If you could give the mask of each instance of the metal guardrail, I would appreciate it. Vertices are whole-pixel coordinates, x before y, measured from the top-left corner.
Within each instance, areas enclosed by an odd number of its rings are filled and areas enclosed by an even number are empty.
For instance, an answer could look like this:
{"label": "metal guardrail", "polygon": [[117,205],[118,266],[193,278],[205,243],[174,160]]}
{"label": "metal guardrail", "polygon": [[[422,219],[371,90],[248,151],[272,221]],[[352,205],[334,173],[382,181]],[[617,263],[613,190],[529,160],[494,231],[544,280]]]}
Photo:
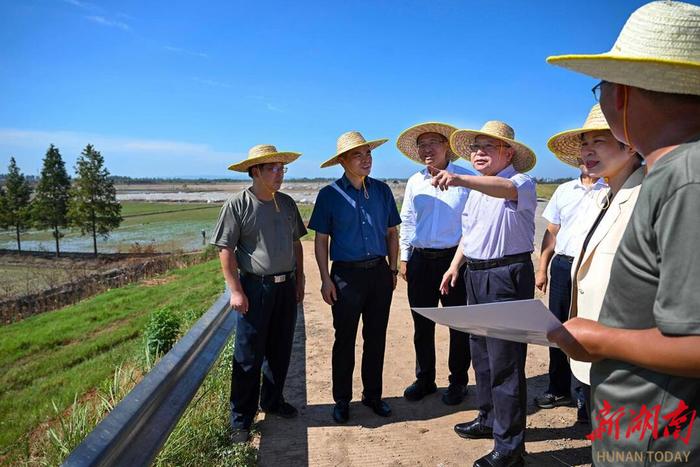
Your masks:
{"label": "metal guardrail", "polygon": [[83,441],[64,462],[63,466],[75,467],[94,466],[149,466],[159,452],[221,352],[234,328],[236,314],[229,311],[229,293],[225,292],[143,379]]}

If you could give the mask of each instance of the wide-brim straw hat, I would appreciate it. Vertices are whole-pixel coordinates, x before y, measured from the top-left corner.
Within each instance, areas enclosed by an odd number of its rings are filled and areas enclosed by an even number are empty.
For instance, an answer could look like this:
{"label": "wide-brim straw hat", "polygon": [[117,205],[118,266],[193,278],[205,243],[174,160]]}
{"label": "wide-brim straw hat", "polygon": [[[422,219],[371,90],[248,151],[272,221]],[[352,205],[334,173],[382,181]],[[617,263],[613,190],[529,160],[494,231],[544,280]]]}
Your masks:
{"label": "wide-brim straw hat", "polygon": [[272,163],[280,163],[287,164],[292,162],[298,158],[301,154],[296,152],[279,152],[274,145],[264,145],[257,145],[251,148],[248,153],[248,157],[244,160],[233,164],[228,167],[229,170],[241,172],[246,172],[251,167],[259,164]]}
{"label": "wide-brim straw hat", "polygon": [[[451,136],[458,129],[450,125],[438,122],[426,122],[411,127],[403,131],[399,136],[396,143],[397,148],[407,157],[412,160],[419,163],[424,164],[419,156],[418,151],[417,139],[421,135],[427,133],[436,133],[445,137],[448,142]],[[448,143],[447,157],[451,161],[458,159],[458,155],[454,153]]]}
{"label": "wide-brim straw hat", "polygon": [[590,131],[607,130],[611,130],[605,117],[602,112],[599,104],[595,104],[591,109],[582,127],[568,130],[558,133],[553,136],[548,140],[547,145],[551,152],[560,160],[565,163],[578,168],[581,150],[581,135]]}
{"label": "wide-brim straw hat", "polygon": [[681,2],[657,1],[645,5],[636,10],[628,19],[611,50],[601,54],[571,55],[552,56],[547,59],[549,63],[576,71],[606,81],[666,93],[700,95],[700,7]]}
{"label": "wide-brim straw hat", "polygon": [[319,167],[324,168],[338,164],[339,164],[339,158],[347,152],[359,147],[367,145],[371,151],[372,150],[388,141],[388,139],[381,139],[368,141],[357,131],[350,131],[341,135],[337,140],[337,147],[336,154],[326,161]]}
{"label": "wide-brim straw hat", "polygon": [[471,151],[468,147],[475,142],[475,138],[479,136],[485,136],[494,138],[504,142],[514,149],[515,153],[512,159],[512,164],[515,170],[521,173],[531,170],[536,165],[536,157],[534,151],[524,144],[516,140],[513,128],[501,121],[487,121],[480,130],[462,129],[455,131],[450,138],[450,144],[454,152],[465,159],[471,162]]}

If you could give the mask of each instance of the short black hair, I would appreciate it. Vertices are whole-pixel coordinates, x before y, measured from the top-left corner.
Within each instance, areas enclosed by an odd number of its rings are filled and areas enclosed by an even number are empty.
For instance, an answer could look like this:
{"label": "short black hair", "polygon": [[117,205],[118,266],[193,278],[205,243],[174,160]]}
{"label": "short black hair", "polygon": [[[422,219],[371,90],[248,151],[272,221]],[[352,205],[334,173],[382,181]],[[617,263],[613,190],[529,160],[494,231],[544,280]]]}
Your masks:
{"label": "short black hair", "polygon": [[263,164],[255,164],[257,165],[250,166],[247,171],[249,176],[251,179],[254,178],[252,174],[252,169],[256,167],[259,167]]}

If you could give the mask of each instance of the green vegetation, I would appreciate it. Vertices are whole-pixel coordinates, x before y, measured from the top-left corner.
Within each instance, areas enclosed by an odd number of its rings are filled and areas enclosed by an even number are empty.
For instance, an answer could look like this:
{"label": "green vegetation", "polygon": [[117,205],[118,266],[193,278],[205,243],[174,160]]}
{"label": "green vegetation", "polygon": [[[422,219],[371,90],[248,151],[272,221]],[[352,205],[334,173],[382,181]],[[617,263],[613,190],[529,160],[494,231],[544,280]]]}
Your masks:
{"label": "green vegetation", "polygon": [[112,377],[115,367],[142,358],[144,346],[142,332],[151,312],[166,306],[193,320],[209,308],[223,288],[218,261],[211,261],[185,269],[176,270],[161,278],[159,286],[136,284],[112,290],[70,307],[32,317],[18,323],[0,327],[0,406],[0,458],[8,454],[9,463],[30,457],[30,432],[53,416],[52,402],[60,412],[69,407],[77,394],[79,399]]}
{"label": "green vegetation", "polygon": [[32,210],[35,225],[41,229],[51,229],[55,244],[56,257],[60,255],[60,238],[64,235],[60,230],[68,226],[68,205],[70,185],[70,179],[66,171],[64,162],[58,149],[51,144],[44,158],[41,173],[41,177],[37,185],[35,198],[32,202]]}
{"label": "green vegetation", "polygon": [[21,253],[21,240],[20,235],[28,228],[31,223],[30,198],[32,190],[26,178],[20,171],[16,164],[14,157],[11,157],[7,176],[5,180],[5,190],[0,190],[0,228],[13,228],[16,235],[17,248]]}
{"label": "green vegetation", "polygon": [[92,145],[88,144],[79,157],[76,164],[76,177],[70,192],[69,208],[68,213],[71,226],[78,227],[82,235],[91,234],[93,241],[93,253],[97,257],[97,235],[107,239],[109,232],[119,227],[122,220],[120,203],[116,200],[116,191],[112,182],[109,178],[109,172],[104,165],[104,160],[99,151],[96,151]]}
{"label": "green vegetation", "polygon": [[561,184],[558,183],[539,183],[536,185],[537,193],[537,198],[551,199],[552,196],[557,187]]}
{"label": "green vegetation", "polygon": [[176,341],[178,336],[181,324],[181,320],[176,311],[170,305],[155,311],[151,315],[145,329],[145,337],[148,350],[152,356],[167,353],[172,347]]}

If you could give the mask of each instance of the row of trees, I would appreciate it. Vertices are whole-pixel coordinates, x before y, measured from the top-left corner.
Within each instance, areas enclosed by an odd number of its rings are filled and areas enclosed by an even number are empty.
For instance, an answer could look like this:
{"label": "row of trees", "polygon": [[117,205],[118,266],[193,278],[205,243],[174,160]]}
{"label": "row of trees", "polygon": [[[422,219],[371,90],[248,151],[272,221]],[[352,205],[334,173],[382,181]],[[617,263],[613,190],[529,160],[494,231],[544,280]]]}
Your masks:
{"label": "row of trees", "polygon": [[108,171],[104,165],[104,157],[89,143],[78,158],[75,168],[76,175],[72,182],[65,168],[65,164],[57,147],[50,145],[44,159],[40,177],[34,188],[21,172],[14,158],[10,159],[8,173],[4,178],[4,186],[0,186],[0,228],[13,230],[16,234],[17,248],[21,253],[21,233],[32,227],[40,229],[50,229],[55,240],[56,256],[60,255],[60,238],[64,236],[61,230],[70,227],[78,227],[83,235],[92,234],[94,255],[97,255],[97,236],[107,237],[111,231],[118,227],[122,221],[120,204],[116,199],[116,191]]}

